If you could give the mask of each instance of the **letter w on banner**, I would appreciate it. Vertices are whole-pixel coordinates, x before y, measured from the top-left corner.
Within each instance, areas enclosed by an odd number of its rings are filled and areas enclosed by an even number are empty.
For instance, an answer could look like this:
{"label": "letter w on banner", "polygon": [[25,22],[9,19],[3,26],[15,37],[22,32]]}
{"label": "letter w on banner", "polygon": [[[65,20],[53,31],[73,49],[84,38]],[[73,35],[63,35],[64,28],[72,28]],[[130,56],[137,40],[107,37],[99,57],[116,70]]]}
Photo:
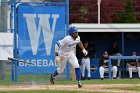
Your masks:
{"label": "letter w on banner", "polygon": [[26,5],[22,6],[22,5],[18,7],[18,58],[20,59],[24,59],[25,61],[33,63],[34,64],[19,63],[18,68],[18,73],[49,73],[53,72],[56,68],[57,66],[55,60],[55,53],[54,46],[58,39],[60,39],[64,37],[65,33],[65,6],[30,6]]}

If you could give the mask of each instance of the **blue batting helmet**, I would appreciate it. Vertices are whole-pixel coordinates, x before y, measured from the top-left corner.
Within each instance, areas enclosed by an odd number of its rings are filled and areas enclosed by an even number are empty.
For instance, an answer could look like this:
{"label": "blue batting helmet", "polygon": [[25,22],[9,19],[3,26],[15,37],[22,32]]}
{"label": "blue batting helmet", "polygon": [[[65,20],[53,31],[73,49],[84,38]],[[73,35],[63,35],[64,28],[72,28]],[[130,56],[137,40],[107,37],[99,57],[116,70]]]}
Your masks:
{"label": "blue batting helmet", "polygon": [[69,30],[69,34],[71,34],[79,31],[78,30],[75,26],[72,27],[70,27]]}

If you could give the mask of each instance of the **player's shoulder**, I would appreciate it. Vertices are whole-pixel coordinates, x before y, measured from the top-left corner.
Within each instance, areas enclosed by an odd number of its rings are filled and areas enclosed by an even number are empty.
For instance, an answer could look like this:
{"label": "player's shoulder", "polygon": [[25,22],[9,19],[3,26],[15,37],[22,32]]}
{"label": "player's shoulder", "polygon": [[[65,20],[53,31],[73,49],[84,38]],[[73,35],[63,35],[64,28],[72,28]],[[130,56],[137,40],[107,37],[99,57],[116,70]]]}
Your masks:
{"label": "player's shoulder", "polygon": [[71,38],[71,36],[69,35],[68,35],[63,38],[67,40]]}
{"label": "player's shoulder", "polygon": [[71,36],[67,35],[69,36],[65,36],[63,39],[63,41],[67,42],[67,41],[71,40]]}
{"label": "player's shoulder", "polygon": [[[64,37],[64,39],[70,41],[68,40],[72,40],[72,37],[69,35],[68,35]],[[79,35],[76,39],[76,40],[80,40],[80,36]]]}
{"label": "player's shoulder", "polygon": [[80,39],[80,38],[79,34],[77,38]]}
{"label": "player's shoulder", "polygon": [[76,39],[76,40],[80,40],[80,36],[79,35]]}

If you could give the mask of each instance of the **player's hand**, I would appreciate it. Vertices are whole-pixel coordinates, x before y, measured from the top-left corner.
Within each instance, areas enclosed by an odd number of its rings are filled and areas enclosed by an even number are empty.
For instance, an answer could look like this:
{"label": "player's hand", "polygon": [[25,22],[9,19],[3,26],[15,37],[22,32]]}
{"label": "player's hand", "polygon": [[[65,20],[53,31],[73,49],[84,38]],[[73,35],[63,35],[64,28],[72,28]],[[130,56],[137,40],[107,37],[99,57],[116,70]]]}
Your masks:
{"label": "player's hand", "polygon": [[88,53],[84,48],[82,51],[84,53],[85,57]]}
{"label": "player's hand", "polygon": [[58,56],[56,56],[56,63],[58,64],[60,60],[60,57]]}
{"label": "player's hand", "polygon": [[55,52],[58,52],[59,48],[59,47],[56,43],[55,45]]}

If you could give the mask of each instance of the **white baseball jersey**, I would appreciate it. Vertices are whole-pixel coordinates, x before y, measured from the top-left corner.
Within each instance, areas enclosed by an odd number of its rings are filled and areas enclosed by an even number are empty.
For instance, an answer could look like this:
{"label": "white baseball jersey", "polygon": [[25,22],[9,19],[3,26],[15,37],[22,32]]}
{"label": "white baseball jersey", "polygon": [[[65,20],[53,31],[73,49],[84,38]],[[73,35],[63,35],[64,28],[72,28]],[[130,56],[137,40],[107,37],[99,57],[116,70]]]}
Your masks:
{"label": "white baseball jersey", "polygon": [[64,55],[67,56],[71,54],[72,51],[73,53],[76,49],[76,45],[80,42],[80,37],[78,36],[75,40],[69,35],[67,36],[63,39],[58,41],[57,43],[60,48],[59,49],[59,53],[60,55]]}

